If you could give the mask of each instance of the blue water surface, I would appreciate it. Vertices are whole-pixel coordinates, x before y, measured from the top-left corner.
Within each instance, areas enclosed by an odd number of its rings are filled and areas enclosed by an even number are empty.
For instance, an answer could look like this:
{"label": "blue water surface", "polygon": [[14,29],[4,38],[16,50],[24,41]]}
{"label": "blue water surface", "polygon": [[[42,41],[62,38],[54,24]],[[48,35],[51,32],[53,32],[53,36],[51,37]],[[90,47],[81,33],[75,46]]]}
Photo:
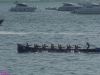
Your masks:
{"label": "blue water surface", "polygon": [[[38,9],[34,12],[13,12],[7,11],[11,8],[9,7],[14,7],[13,1],[6,1],[0,2],[0,18],[4,18],[5,19],[3,23],[0,26],[0,72],[9,72],[9,75],[99,75],[100,73],[99,68],[100,70],[100,63],[99,65],[100,59],[100,54],[98,53],[50,53],[46,52],[38,53],[23,53],[21,54],[17,53],[17,43],[26,44],[27,42],[32,45],[37,44],[41,45],[45,43],[49,46],[53,43],[57,46],[59,44],[65,46],[69,44],[74,47],[74,45],[78,45],[82,47],[80,48],[85,48],[86,42],[88,42],[91,44],[91,48],[100,47],[100,14],[73,14],[67,11],[46,10],[44,9],[47,7],[58,7],[62,6],[62,3],[67,1],[63,1],[24,1],[30,6],[38,6]],[[69,3],[70,2],[77,3],[79,0],[72,1],[68,0]],[[100,1],[96,1],[94,2],[98,2]]]}

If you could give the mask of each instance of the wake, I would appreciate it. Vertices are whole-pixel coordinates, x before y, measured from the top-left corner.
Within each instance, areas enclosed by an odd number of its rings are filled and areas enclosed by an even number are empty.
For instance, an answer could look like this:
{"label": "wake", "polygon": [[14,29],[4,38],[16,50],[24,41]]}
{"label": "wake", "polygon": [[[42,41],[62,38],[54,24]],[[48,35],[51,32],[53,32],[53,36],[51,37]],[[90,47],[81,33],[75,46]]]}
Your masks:
{"label": "wake", "polygon": [[0,34],[11,35],[9,34],[16,35],[26,35],[30,34],[33,35],[31,34],[36,35],[40,34],[43,35],[62,35],[75,36],[99,36],[100,34],[100,33],[86,33],[78,32],[80,33],[74,32],[56,32],[58,33],[54,32],[14,32],[4,31],[0,31]]}

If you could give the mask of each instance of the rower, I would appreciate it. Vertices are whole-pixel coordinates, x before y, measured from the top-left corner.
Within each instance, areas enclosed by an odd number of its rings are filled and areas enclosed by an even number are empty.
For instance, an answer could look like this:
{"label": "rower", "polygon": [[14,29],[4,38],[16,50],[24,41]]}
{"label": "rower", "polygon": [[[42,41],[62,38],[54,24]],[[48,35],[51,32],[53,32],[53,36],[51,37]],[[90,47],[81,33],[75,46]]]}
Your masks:
{"label": "rower", "polygon": [[27,48],[28,47],[28,43],[26,43]]}
{"label": "rower", "polygon": [[54,49],[55,46],[53,45],[55,44],[51,44],[51,49]]}
{"label": "rower", "polygon": [[87,41],[86,43],[87,49],[91,48],[90,47],[90,45]]}
{"label": "rower", "polygon": [[78,52],[79,52],[79,48],[81,48],[77,45],[75,45],[75,50],[73,51]]}
{"label": "rower", "polygon": [[71,51],[71,48],[73,48],[69,45],[67,45],[67,51]]}
{"label": "rower", "polygon": [[42,43],[42,49],[45,50],[46,50],[46,46],[47,48],[48,46],[47,47],[45,43],[44,46]]}
{"label": "rower", "polygon": [[59,45],[58,43],[58,49],[62,49],[62,45]]}
{"label": "rower", "polygon": [[34,48],[36,48],[41,47],[39,45],[35,44],[34,43]]}
{"label": "rower", "polygon": [[27,47],[31,46],[31,44],[30,46],[27,42],[26,45]]}

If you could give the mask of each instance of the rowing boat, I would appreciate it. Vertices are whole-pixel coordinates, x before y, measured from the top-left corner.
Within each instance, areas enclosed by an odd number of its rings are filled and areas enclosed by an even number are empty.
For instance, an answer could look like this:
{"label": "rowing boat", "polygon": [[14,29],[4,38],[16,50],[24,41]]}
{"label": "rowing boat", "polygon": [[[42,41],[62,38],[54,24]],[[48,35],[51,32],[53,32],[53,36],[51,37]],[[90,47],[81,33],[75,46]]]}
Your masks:
{"label": "rowing boat", "polygon": [[60,48],[47,48],[37,47],[33,47],[20,44],[17,44],[18,50],[17,48],[18,53],[32,52],[42,52],[46,51],[51,52],[100,52],[100,48],[88,49],[77,49],[79,50],[72,49],[68,50],[67,48],[58,49]]}
{"label": "rowing boat", "polygon": [[5,20],[3,19],[1,19],[0,22],[0,24]]}

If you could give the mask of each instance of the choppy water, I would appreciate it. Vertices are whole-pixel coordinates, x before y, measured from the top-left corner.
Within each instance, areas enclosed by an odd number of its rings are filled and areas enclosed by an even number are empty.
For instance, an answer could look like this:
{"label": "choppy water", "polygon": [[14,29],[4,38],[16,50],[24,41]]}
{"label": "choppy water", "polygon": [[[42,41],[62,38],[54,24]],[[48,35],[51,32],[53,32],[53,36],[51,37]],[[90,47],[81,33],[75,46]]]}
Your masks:
{"label": "choppy water", "polygon": [[[71,12],[53,11],[45,10],[46,7],[57,7],[62,6],[63,1],[59,1],[49,2],[43,2],[39,1],[41,2],[27,2],[27,4],[32,6],[36,6],[40,7],[35,11],[37,12],[11,12],[7,10],[14,5],[12,2],[0,2],[0,15],[2,19],[2,16],[5,20],[0,27],[0,69],[1,73],[3,71],[9,72],[10,75],[67,75],[99,75],[100,73],[99,68],[100,70],[100,63],[99,65],[100,58],[100,54],[98,53],[46,53],[48,52],[40,53],[34,53],[18,54],[17,51],[17,43],[19,43],[24,44],[28,42],[29,43],[32,45],[35,44],[43,45],[42,44],[46,43],[49,47],[51,43],[52,43],[56,45],[61,44],[64,46],[67,46],[65,45],[69,44],[73,46],[78,44],[79,45],[83,48],[85,48],[85,44],[87,41],[91,44],[91,48],[98,47],[100,47],[100,14],[75,14],[69,13]],[[66,1],[64,1],[64,2],[68,2]]]}

